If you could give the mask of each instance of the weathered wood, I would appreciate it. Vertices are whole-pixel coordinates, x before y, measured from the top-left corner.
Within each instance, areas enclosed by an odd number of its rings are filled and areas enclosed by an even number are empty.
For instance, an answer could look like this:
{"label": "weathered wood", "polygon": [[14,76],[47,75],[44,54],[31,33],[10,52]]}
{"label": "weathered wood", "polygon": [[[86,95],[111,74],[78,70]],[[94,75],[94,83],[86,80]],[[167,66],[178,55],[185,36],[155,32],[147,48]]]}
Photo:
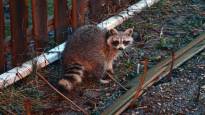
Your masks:
{"label": "weathered wood", "polygon": [[78,27],[82,25],[84,25],[85,21],[85,15],[88,9],[88,0],[72,0],[72,4],[71,15],[71,24],[74,30]]}
{"label": "weathered wood", "polygon": [[77,13],[78,17],[77,21],[78,19],[78,25],[77,23],[78,27],[84,25],[86,20],[86,16],[85,16],[88,10],[88,6],[89,0],[78,0],[77,5],[78,13],[77,11],[78,15]]}
{"label": "weathered wood", "polygon": [[[134,98],[133,98],[136,94],[137,92],[135,91],[139,91],[138,94],[139,97],[143,92],[144,91],[143,89],[139,90],[137,89],[139,89],[138,86],[132,88],[125,94],[124,94],[123,98],[119,97],[124,101],[118,105],[117,105],[115,105],[119,103],[115,103],[112,105],[116,107],[116,108],[114,108],[112,112],[116,111],[114,112],[117,112],[114,114],[118,115],[120,114],[130,106],[130,104],[133,104]],[[164,67],[162,68],[160,68],[162,69],[158,71],[153,75],[153,79],[150,79],[150,81],[155,81],[157,77],[158,80],[158,76],[161,75],[162,72],[166,70],[166,68]],[[151,86],[153,84],[146,84],[147,87]],[[145,86],[145,84],[144,84],[142,88],[146,87]],[[119,110],[118,110],[114,111],[116,110],[114,109],[119,108]],[[135,84],[139,84],[138,82]],[[148,83],[147,81],[146,83]],[[119,106],[117,107],[115,106]]]}
{"label": "weathered wood", "polygon": [[[11,36],[7,36],[9,37],[6,37],[7,42],[6,40],[4,45],[5,49],[5,52],[11,52],[11,47],[10,47],[12,43],[11,44],[10,38],[11,40]],[[49,16],[48,23],[48,32],[55,30],[54,29],[54,19],[52,15],[50,18]],[[33,30],[32,26],[28,28],[27,29],[27,34],[26,32],[27,37],[27,41],[33,40],[32,39],[32,28]]]}
{"label": "weathered wood", "polygon": [[[89,19],[91,19],[96,22],[96,21],[100,21],[98,20],[103,16],[101,16],[103,12],[108,9],[103,9],[103,6],[107,4],[107,3],[111,1],[109,0],[89,0]],[[101,15],[97,15],[97,14],[101,14]]]}
{"label": "weathered wood", "polygon": [[41,52],[42,51],[47,47],[48,41],[48,35],[47,18],[48,18],[47,13],[47,0],[32,0],[32,12],[33,28],[33,35],[35,42],[36,50]]}
{"label": "weathered wood", "polygon": [[4,71],[5,64],[5,60],[4,53],[5,55],[4,44],[4,39],[5,35],[4,28],[5,30],[4,18],[3,11],[4,13],[3,8],[3,2],[4,1],[0,0],[0,73]]}
{"label": "weathered wood", "polygon": [[67,36],[67,28],[69,20],[69,13],[67,5],[67,1],[65,0],[54,0],[54,18],[55,34],[57,43],[62,43],[65,39]]}
{"label": "weathered wood", "polygon": [[[139,84],[139,78],[141,77],[138,77],[129,83],[132,88],[125,93],[125,94],[121,96],[109,107],[102,113],[103,115],[119,114],[125,110],[129,105],[131,103],[136,100],[133,100],[133,97],[136,93],[136,89],[138,88]],[[176,52],[176,58],[173,67],[176,68],[181,65],[186,61],[204,49],[205,49],[205,33],[204,33],[185,47]],[[144,90],[153,84],[158,81],[163,77],[164,77],[169,73],[171,65],[170,66],[171,61],[171,57],[169,57],[169,58],[164,61],[163,61],[155,66],[149,70],[146,77],[145,84],[144,83],[143,88],[140,92],[140,94],[142,94]],[[162,77],[159,77],[160,76]]]}
{"label": "weathered wood", "polygon": [[72,0],[72,4],[71,15],[71,24],[73,29],[76,29],[77,27],[77,9],[78,11],[77,6],[77,0]]}
{"label": "weathered wood", "polygon": [[11,0],[9,1],[10,7],[11,25],[11,30],[12,48],[12,60],[13,66],[16,66],[20,64],[25,61],[26,58],[25,57],[27,49],[27,43],[26,32],[28,25],[28,1],[26,0]]}

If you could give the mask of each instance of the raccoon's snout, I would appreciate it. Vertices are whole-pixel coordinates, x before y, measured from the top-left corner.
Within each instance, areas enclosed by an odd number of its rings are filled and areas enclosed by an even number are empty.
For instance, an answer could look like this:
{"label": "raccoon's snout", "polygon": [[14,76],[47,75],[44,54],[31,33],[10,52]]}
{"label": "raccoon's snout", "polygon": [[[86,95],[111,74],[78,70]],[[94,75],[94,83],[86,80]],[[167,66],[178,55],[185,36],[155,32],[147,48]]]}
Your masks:
{"label": "raccoon's snout", "polygon": [[123,50],[127,47],[122,44],[120,44],[115,48],[119,50]]}
{"label": "raccoon's snout", "polygon": [[113,40],[112,45],[116,47],[117,46],[119,45],[119,41],[114,41]]}
{"label": "raccoon's snout", "polygon": [[117,49],[119,50],[125,50],[121,47],[119,48]]}

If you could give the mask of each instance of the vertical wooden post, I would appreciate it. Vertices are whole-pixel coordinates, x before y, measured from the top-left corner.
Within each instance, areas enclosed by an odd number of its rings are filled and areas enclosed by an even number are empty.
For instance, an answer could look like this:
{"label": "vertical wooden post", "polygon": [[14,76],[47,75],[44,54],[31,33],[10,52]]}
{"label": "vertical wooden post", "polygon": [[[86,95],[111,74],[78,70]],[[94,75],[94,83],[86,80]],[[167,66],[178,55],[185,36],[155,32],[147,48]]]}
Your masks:
{"label": "vertical wooden post", "polygon": [[27,115],[32,115],[31,111],[32,109],[31,100],[27,98],[24,100],[24,107],[26,114]]}
{"label": "vertical wooden post", "polygon": [[85,15],[88,9],[88,1],[90,0],[78,0],[77,4],[78,8],[78,13],[77,11],[78,19],[78,26],[84,25],[86,17]]}
{"label": "vertical wooden post", "polygon": [[72,4],[71,15],[71,24],[73,29],[76,29],[77,27],[77,9],[78,11],[77,6],[77,0],[72,0]]}
{"label": "vertical wooden post", "polygon": [[[101,13],[105,12],[103,11],[108,9],[102,9],[104,8],[102,7],[104,3],[104,5],[107,5],[107,2],[111,1],[109,0],[89,0],[89,19],[92,19],[94,21],[99,21],[99,20],[101,16],[102,15],[99,13]],[[99,14],[100,14],[99,16],[98,14]]]}
{"label": "vertical wooden post", "polygon": [[85,15],[87,11],[88,7],[88,0],[72,0],[72,9],[71,18],[72,18],[71,22],[73,29],[75,29],[80,26],[84,24],[85,22],[84,23],[85,19]]}
{"label": "vertical wooden post", "polygon": [[33,34],[35,42],[36,50],[40,51],[41,53],[47,46],[48,42],[48,38],[47,21],[48,18],[47,13],[47,0],[32,0],[32,14],[33,30]]}
{"label": "vertical wooden post", "polygon": [[54,0],[54,21],[55,31],[56,39],[57,43],[60,43],[64,41],[67,36],[67,28],[69,20],[69,13],[67,5],[67,1],[65,0]]}
{"label": "vertical wooden post", "polygon": [[0,73],[4,71],[5,63],[5,55],[4,57],[5,52],[4,48],[4,44],[5,30],[4,32],[5,26],[4,21],[4,17],[3,12],[4,14],[3,7],[3,2],[4,1],[0,0]]}
{"label": "vertical wooden post", "polygon": [[10,7],[11,24],[11,28],[12,46],[12,58],[13,66],[16,66],[22,63],[26,59],[25,56],[26,55],[25,53],[27,49],[27,43],[26,32],[28,25],[28,1],[26,0],[11,0],[9,1]]}

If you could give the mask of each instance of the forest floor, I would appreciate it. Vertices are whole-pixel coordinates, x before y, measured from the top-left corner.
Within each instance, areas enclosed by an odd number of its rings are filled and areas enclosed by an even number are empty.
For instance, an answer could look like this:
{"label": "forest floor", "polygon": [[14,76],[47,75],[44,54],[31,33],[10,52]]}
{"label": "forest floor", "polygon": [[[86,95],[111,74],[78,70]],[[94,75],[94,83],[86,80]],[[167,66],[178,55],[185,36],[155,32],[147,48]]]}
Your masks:
{"label": "forest floor", "polygon": [[[133,18],[128,20],[121,25],[117,27],[120,30],[124,30],[127,28],[134,27],[134,36],[135,42],[132,47],[124,51],[114,63],[115,73],[115,77],[121,84],[125,85],[134,78],[139,76],[143,71],[142,61],[146,58],[149,60],[148,67],[149,69],[167,57],[171,54],[170,50],[176,51],[181,48],[184,47],[202,33],[205,32],[205,1],[201,0],[161,0],[160,2],[150,8],[143,10],[140,14],[136,14]],[[171,114],[201,114],[205,113],[205,50],[200,53],[176,69],[172,71],[171,82],[165,78],[161,80],[146,90],[142,96],[136,101],[136,107],[128,109],[123,113],[124,115],[131,114]],[[66,114],[73,115],[82,113],[71,104],[60,96],[39,78],[32,74],[27,78],[1,91],[0,92],[0,110],[2,113],[16,113],[20,114],[25,112],[24,105],[29,102],[31,102],[33,114],[60,114],[64,115]],[[126,92],[114,82],[112,82],[106,85],[101,84],[94,78],[92,79],[88,79],[80,86],[75,90],[71,92],[64,92],[64,94],[91,114],[98,114],[111,105],[118,97]],[[61,60],[39,71],[47,79],[56,87],[57,81],[62,74]]]}

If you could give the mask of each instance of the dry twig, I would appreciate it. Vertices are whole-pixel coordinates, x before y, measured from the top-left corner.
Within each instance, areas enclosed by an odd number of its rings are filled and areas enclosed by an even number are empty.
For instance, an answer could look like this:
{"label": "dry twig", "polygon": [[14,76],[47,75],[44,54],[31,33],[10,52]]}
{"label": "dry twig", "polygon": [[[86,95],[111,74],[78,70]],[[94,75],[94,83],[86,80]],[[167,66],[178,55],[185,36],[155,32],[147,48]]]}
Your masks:
{"label": "dry twig", "polygon": [[26,112],[26,115],[31,115],[31,110],[32,106],[31,105],[31,101],[29,99],[25,99],[24,102],[24,108]]}
{"label": "dry twig", "polygon": [[109,77],[121,87],[126,91],[129,89],[126,88],[114,78],[111,74],[107,72],[108,77]]}
{"label": "dry twig", "polygon": [[2,107],[1,109],[7,113],[7,114],[12,115],[17,115],[17,114],[13,112]]}
{"label": "dry twig", "polygon": [[43,77],[45,76],[43,76],[38,72],[36,73],[37,75],[38,76],[45,82],[55,91],[61,96],[68,101],[77,108],[81,111],[86,115],[88,115],[88,112],[84,110],[84,109],[80,107],[70,99],[63,94],[51,84]]}

